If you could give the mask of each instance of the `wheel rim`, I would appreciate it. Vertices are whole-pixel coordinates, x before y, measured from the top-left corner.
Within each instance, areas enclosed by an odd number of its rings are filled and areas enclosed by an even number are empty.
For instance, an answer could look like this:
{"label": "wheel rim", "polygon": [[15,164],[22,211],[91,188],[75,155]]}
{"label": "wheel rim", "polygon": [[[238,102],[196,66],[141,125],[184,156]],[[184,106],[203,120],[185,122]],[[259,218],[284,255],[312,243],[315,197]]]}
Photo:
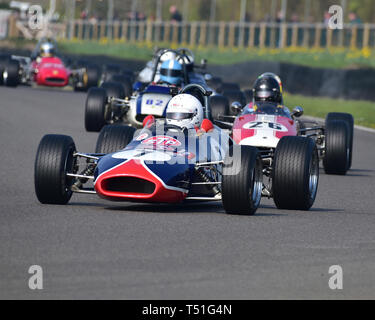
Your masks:
{"label": "wheel rim", "polygon": [[312,201],[315,199],[317,191],[318,181],[319,168],[318,163],[318,157],[316,152],[314,152],[312,157],[310,161],[309,180],[309,192],[310,200]]}
{"label": "wheel rim", "polygon": [[70,193],[72,192],[70,188],[71,188],[72,184],[73,184],[74,178],[65,176],[67,175],[65,174],[72,171],[71,170],[75,167],[74,159],[73,155],[75,151],[73,147],[71,147],[65,160],[64,167],[64,191],[69,194]]}
{"label": "wheel rim", "polygon": [[260,203],[262,194],[263,179],[262,178],[262,170],[259,162],[261,162],[257,158],[255,166],[252,171],[251,176],[251,181],[253,182],[253,186],[250,190],[250,196],[254,207],[258,207]]}

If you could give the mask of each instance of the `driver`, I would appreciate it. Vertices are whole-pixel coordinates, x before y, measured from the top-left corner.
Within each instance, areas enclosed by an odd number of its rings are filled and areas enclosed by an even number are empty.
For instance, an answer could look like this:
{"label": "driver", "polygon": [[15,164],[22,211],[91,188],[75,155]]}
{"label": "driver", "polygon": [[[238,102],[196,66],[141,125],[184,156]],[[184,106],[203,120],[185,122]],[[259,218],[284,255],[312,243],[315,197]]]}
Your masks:
{"label": "driver", "polygon": [[277,108],[281,108],[280,112],[285,112],[286,114],[290,114],[289,109],[285,106],[283,104],[282,88],[281,79],[277,75],[270,73],[265,73],[260,76],[256,81],[254,85],[253,92],[253,102],[248,105],[248,111],[252,112],[256,112],[259,106],[267,102],[273,104]]}
{"label": "driver", "polygon": [[201,102],[197,98],[192,95],[183,93],[175,96],[169,101],[166,112],[166,121],[167,125],[173,125],[178,127],[182,130],[187,129],[195,129],[198,136],[208,132],[212,131],[214,127],[211,121],[207,119],[203,119],[203,108]]}
{"label": "driver", "polygon": [[159,83],[165,83],[170,85],[181,86],[182,82],[183,70],[181,63],[175,60],[168,60],[164,62],[163,62],[161,66],[160,73],[160,78]]}
{"label": "driver", "polygon": [[39,52],[39,57],[52,57],[55,55],[56,51],[54,44],[51,42],[46,42],[41,44]]}

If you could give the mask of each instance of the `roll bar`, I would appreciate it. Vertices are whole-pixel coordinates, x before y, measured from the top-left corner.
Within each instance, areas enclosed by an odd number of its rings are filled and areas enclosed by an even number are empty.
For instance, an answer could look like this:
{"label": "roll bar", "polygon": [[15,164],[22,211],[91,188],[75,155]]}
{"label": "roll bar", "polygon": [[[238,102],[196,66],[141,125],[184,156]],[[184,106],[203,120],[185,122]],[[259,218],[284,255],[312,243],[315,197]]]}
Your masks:
{"label": "roll bar", "polygon": [[195,90],[201,93],[203,97],[204,105],[203,104],[204,117],[212,121],[211,108],[210,109],[209,99],[209,95],[210,97],[212,93],[213,92],[206,89],[202,86],[198,84],[189,84],[180,90],[179,94],[181,94],[185,93],[192,94],[188,91],[192,91]]}

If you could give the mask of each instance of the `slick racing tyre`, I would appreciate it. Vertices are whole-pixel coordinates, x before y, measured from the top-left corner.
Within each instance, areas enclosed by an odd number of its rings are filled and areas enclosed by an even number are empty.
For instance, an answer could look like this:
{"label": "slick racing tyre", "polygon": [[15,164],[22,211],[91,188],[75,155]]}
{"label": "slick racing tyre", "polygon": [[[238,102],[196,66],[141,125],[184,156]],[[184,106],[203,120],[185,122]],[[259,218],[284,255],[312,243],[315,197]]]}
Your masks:
{"label": "slick racing tyre", "polygon": [[106,82],[112,81],[112,78],[113,76],[121,73],[121,67],[120,65],[112,64],[108,64],[104,66],[103,71],[103,81]]}
{"label": "slick racing tyre", "polygon": [[223,96],[215,95],[217,96],[210,96],[209,100],[211,111],[211,115],[214,121],[215,120],[220,120],[220,116],[225,116],[229,115],[230,107],[228,98],[227,98]]}
{"label": "slick racing tyre", "polygon": [[253,100],[253,91],[251,89],[247,89],[243,91],[244,95],[245,95],[246,103],[247,104],[252,102]]}
{"label": "slick racing tyre", "polygon": [[101,86],[101,88],[103,88],[105,89],[107,93],[107,97],[112,97],[116,98],[123,99],[125,98],[125,94],[124,89],[121,83],[115,82],[103,82]]}
{"label": "slick racing tyre", "polygon": [[221,86],[222,84],[222,79],[219,77],[212,77],[211,79],[207,81],[207,85],[212,89],[217,92]]}
{"label": "slick racing tyre", "polygon": [[74,83],[74,91],[82,92],[86,91],[92,87],[97,87],[100,79],[100,71],[98,67],[96,65],[87,63],[85,64],[78,63],[77,65],[81,68],[85,68],[85,72],[79,77],[81,77],[81,81],[83,84],[82,86],[78,86],[77,83]]}
{"label": "slick racing tyre", "polygon": [[[243,92],[239,90],[226,90],[221,94],[224,96],[229,100],[229,105],[232,105],[233,102],[238,102],[242,105],[240,106],[245,106],[246,104],[246,98]],[[230,112],[231,115],[236,115],[231,112],[230,110]]]}
{"label": "slick racing tyre", "polygon": [[132,82],[130,77],[123,75],[118,74],[120,75],[115,75],[112,77],[112,81],[118,83],[119,83],[122,85],[124,93],[124,96],[130,98],[132,94]]}
{"label": "slick racing tyre", "polygon": [[91,88],[88,92],[86,101],[85,112],[85,129],[90,132],[99,132],[106,123],[107,99],[107,94],[105,89],[101,88]]}
{"label": "slick racing tyre", "polygon": [[229,214],[246,215],[254,215],[259,205],[262,194],[263,177],[262,170],[262,163],[257,148],[249,146],[243,146],[233,145],[229,150],[224,161],[223,169],[222,188],[222,200],[225,211]]}
{"label": "slick racing tyre", "polygon": [[19,74],[20,66],[18,61],[13,59],[10,59],[4,63],[4,70],[2,74],[2,78],[4,85],[8,86],[9,87],[16,87],[19,83],[19,79],[20,75]]}
{"label": "slick racing tyre", "polygon": [[90,89],[92,87],[97,87],[100,77],[100,72],[99,67],[98,67],[94,65],[88,65],[86,68],[86,75],[87,79],[86,90]]}
{"label": "slick racing tyre", "polygon": [[5,67],[7,63],[10,58],[10,56],[6,54],[0,54],[0,85],[3,85],[3,74],[5,70]]}
{"label": "slick racing tyre", "polygon": [[132,140],[135,132],[135,128],[129,126],[117,124],[115,125],[107,125],[103,127],[99,135],[96,146],[96,153],[106,154],[118,151],[126,147]]}
{"label": "slick racing tyre", "polygon": [[218,91],[219,93],[223,93],[225,91],[240,91],[240,86],[236,83],[224,83],[226,82],[222,83]]}
{"label": "slick racing tyre", "polygon": [[135,76],[133,71],[127,69],[123,69],[122,71],[122,75],[123,75],[129,78],[132,84],[135,80]]}
{"label": "slick racing tyre", "polygon": [[309,210],[314,203],[317,192],[319,176],[319,161],[317,149],[314,141],[310,138],[293,136],[282,137],[277,146],[273,162],[272,185],[272,191],[275,204],[279,209],[296,210]]}
{"label": "slick racing tyre", "polygon": [[350,162],[350,144],[351,142],[349,137],[350,133],[349,125],[346,121],[340,120],[331,120],[326,123],[325,132],[325,154],[323,160],[324,171],[328,174],[345,175],[349,168]]}
{"label": "slick racing tyre", "polygon": [[341,120],[346,121],[349,127],[349,142],[350,154],[349,165],[348,169],[350,169],[352,166],[353,143],[354,133],[354,119],[352,115],[348,113],[339,113],[333,112],[328,114],[326,118],[326,125],[329,121],[336,120]]}
{"label": "slick racing tyre", "polygon": [[72,173],[74,169],[75,163],[73,155],[76,150],[75,145],[71,137],[63,135],[54,135],[50,134],[43,137],[39,145],[35,161],[34,178],[35,189],[36,195],[39,201],[44,204],[66,204],[70,200],[72,193],[70,189],[74,179],[65,175],[68,173]]}

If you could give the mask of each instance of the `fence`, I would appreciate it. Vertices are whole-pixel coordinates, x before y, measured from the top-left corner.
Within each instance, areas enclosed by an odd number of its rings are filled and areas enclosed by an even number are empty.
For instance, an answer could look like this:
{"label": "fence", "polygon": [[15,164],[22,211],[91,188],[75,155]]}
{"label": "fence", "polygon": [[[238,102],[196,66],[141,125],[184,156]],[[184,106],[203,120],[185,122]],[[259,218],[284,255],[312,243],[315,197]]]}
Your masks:
{"label": "fence", "polygon": [[59,33],[55,34],[57,38],[89,40],[99,40],[104,38],[129,42],[140,42],[173,43],[182,45],[201,46],[238,47],[276,48],[295,47],[320,47],[324,48],[337,47],[348,47],[352,48],[375,47],[375,24],[363,24],[345,25],[343,30],[331,30],[324,24],[307,24],[299,23],[287,24],[265,23],[212,22],[187,22],[179,23],[146,21],[148,22],[118,21],[111,22],[101,21],[95,23],[85,20],[75,20],[59,28]]}

